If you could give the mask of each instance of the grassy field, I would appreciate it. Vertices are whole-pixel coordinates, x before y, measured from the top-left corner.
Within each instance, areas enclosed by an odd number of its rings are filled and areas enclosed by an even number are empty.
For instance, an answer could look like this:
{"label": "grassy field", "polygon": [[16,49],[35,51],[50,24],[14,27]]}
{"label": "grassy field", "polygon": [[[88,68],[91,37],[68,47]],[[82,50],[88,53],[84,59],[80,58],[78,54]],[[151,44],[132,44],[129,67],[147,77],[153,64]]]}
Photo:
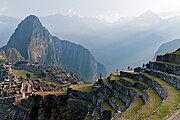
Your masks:
{"label": "grassy field", "polygon": [[24,70],[13,70],[13,73],[18,76],[23,76],[21,77],[27,78],[26,74],[30,74],[31,78],[37,78],[37,76],[36,76],[32,73],[28,71]]}
{"label": "grassy field", "polygon": [[72,85],[68,87],[74,89],[72,90],[77,90],[87,92],[91,92],[92,90],[92,88],[93,84],[83,84],[79,85]]}

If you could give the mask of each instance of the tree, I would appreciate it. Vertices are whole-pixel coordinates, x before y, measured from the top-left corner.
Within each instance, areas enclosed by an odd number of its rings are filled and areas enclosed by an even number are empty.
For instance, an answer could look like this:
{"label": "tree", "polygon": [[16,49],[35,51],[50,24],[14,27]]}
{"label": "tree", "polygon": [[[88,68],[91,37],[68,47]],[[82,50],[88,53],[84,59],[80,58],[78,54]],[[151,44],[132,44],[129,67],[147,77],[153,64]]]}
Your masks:
{"label": "tree", "polygon": [[28,74],[27,72],[26,76],[29,80],[31,76],[29,73]]}

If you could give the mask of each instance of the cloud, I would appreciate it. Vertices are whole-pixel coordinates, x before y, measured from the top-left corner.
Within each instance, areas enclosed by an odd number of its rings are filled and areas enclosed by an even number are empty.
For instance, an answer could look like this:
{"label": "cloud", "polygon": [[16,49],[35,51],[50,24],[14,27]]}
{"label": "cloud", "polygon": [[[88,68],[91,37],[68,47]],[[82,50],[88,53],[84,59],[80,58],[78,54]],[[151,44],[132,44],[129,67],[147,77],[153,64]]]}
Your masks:
{"label": "cloud", "polygon": [[1,12],[7,10],[7,6],[8,2],[7,0],[0,0],[0,10]]}
{"label": "cloud", "polygon": [[68,9],[67,15],[70,16],[77,16],[81,17],[81,15],[80,14],[76,12],[74,8],[69,8],[71,9]]}
{"label": "cloud", "polygon": [[121,15],[118,13],[113,13],[115,14],[104,15],[102,14],[98,16],[100,17],[97,17],[101,20],[105,20],[104,21],[112,23],[118,21],[120,19],[122,15]]}

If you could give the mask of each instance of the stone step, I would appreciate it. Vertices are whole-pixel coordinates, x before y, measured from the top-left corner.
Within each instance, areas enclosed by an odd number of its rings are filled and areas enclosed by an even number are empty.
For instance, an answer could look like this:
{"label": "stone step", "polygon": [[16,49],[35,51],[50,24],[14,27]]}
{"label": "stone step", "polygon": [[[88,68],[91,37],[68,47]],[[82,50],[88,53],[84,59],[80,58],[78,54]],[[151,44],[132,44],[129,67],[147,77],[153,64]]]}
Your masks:
{"label": "stone step", "polygon": [[158,71],[156,70],[146,69],[145,72],[151,74],[152,74],[158,77],[167,82],[179,90],[180,90],[180,76],[177,76],[172,74],[168,74],[164,72]]}
{"label": "stone step", "polygon": [[148,101],[137,111],[138,112],[134,114],[131,118],[133,120],[142,120],[146,118],[148,118],[148,117],[155,109],[156,111],[156,107],[157,109],[160,104],[161,104],[162,100],[161,98],[155,90],[151,89],[150,89],[148,90],[147,91],[148,97]]}
{"label": "stone step", "polygon": [[180,76],[180,65],[179,64],[167,63],[169,62],[156,61],[154,62],[150,61],[149,64],[150,69],[156,70],[168,73]]}
{"label": "stone step", "polygon": [[153,119],[162,119],[166,117],[173,112],[176,108],[180,106],[179,104],[180,102],[180,92],[174,87],[161,79],[153,75],[152,75],[145,73],[144,74],[145,76],[157,82],[166,90],[168,95],[167,96],[167,97],[160,105],[153,113],[149,118],[150,120]]}

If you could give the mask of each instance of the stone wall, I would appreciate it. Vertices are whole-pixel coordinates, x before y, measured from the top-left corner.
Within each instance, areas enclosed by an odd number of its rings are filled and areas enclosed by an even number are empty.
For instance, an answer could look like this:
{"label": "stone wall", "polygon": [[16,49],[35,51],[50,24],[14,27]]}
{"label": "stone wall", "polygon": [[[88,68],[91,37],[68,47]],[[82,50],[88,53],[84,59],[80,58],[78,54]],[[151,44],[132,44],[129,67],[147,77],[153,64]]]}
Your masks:
{"label": "stone wall", "polygon": [[8,114],[8,110],[12,108],[13,104],[15,101],[15,97],[2,97],[4,98],[0,98],[0,120],[3,120],[6,115]]}
{"label": "stone wall", "polygon": [[172,74],[179,75],[180,75],[180,65],[169,64],[158,62],[149,62],[150,68],[151,69],[161,71]]}
{"label": "stone wall", "polygon": [[159,77],[163,80],[167,82],[175,87],[179,90],[180,90],[180,76],[172,75],[173,74],[168,74],[164,72],[156,71],[157,70],[146,69],[146,71],[147,73],[155,75]]}
{"label": "stone wall", "polygon": [[178,64],[180,64],[180,55],[172,54],[164,54],[166,55],[161,55],[157,56],[157,59],[155,60],[159,61],[168,62]]}

